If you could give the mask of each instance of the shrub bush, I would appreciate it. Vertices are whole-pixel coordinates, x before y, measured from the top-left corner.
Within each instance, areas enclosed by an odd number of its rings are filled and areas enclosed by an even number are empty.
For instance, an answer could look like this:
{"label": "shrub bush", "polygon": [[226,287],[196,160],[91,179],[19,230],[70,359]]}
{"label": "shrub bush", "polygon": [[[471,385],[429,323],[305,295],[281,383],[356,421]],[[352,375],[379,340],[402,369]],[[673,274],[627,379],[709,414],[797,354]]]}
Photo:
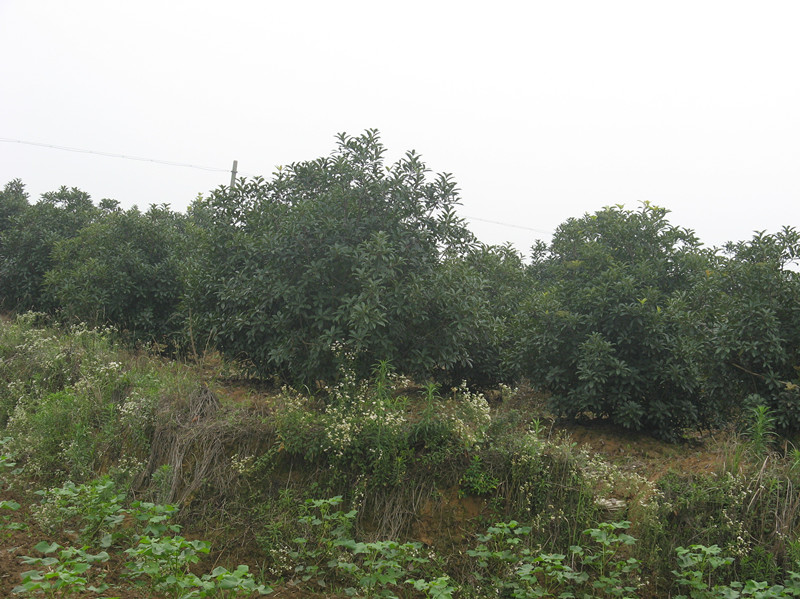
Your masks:
{"label": "shrub bush", "polygon": [[270,182],[258,178],[216,191],[192,204],[190,211],[193,253],[190,262],[186,308],[191,328],[198,336],[213,336],[218,347],[230,355],[247,358],[257,374],[281,373],[304,384],[334,377],[337,370],[335,347],[342,346],[355,355],[355,369],[363,377],[378,360],[388,360],[404,373],[428,375],[471,363],[470,342],[489,319],[488,310],[476,292],[476,281],[451,264],[473,244],[473,238],[453,212],[459,200],[456,186],[448,174],[429,182],[425,165],[414,151],[390,167],[384,166],[384,149],[375,130],[359,136],[339,135],[337,149],[328,157],[283,167]]}
{"label": "shrub bush", "polygon": [[790,266],[800,260],[800,233],[789,226],[777,234],[757,233],[750,241],[727,244],[724,256],[720,256],[700,281],[693,294],[693,306],[703,324],[700,334],[699,344],[702,348],[703,393],[707,400],[717,406],[719,410],[737,416],[761,404],[769,408],[777,429],[786,435],[800,431],[800,321],[800,274]]}
{"label": "shrub bush", "polygon": [[[74,236],[98,214],[88,194],[76,188],[61,187],[58,191],[45,193],[39,202],[27,208],[16,208],[14,217],[9,219],[7,228],[0,233],[0,307],[9,310],[46,310],[54,307],[46,296],[44,288],[44,276],[52,264],[51,252],[57,242]],[[13,194],[7,191],[4,196]]]}
{"label": "shrub bush", "polygon": [[112,325],[132,339],[164,341],[166,337],[177,333],[179,325],[175,313],[182,295],[180,271],[183,219],[163,206],[152,206],[144,215],[135,208],[124,212],[119,210],[108,211],[71,238],[56,242],[52,258],[52,268],[45,274],[45,283],[49,294],[68,319],[86,322],[91,326]]}
{"label": "shrub bush", "polygon": [[632,430],[644,430],[665,438],[677,438],[683,428],[704,422],[713,415],[702,403],[698,370],[694,359],[698,349],[691,334],[696,324],[692,312],[686,309],[683,293],[692,286],[709,258],[691,232],[669,225],[665,210],[645,203],[638,212],[611,207],[579,219],[571,219],[559,227],[548,250],[539,246],[529,271],[540,283],[523,305],[516,323],[515,357],[522,373],[530,378],[533,384],[551,392],[551,407],[559,416],[605,418]]}

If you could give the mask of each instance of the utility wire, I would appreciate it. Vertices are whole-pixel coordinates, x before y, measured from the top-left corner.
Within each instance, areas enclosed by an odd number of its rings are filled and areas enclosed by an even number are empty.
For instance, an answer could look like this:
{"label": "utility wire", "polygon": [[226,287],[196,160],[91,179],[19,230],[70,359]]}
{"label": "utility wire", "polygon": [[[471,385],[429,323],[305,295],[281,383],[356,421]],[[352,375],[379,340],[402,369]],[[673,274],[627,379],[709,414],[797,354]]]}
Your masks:
{"label": "utility wire", "polygon": [[463,218],[470,220],[493,224],[501,226],[509,227],[524,230],[545,234],[549,235],[553,232],[514,224],[491,220],[474,217],[463,215]]}
{"label": "utility wire", "polygon": [[[9,143],[14,143],[72,152],[145,162],[196,169],[213,172],[230,172],[230,170],[222,168],[205,166],[179,162],[134,156],[116,153],[98,151],[44,143],[0,137],[0,142]],[[468,216],[463,217],[469,220],[478,221],[491,224],[535,232],[550,235],[552,232],[520,225]],[[237,173],[247,175],[250,173],[240,173]]]}
{"label": "utility wire", "polygon": [[214,172],[230,172],[230,169],[205,166],[185,163],[133,156],[115,153],[83,149],[21,140],[6,138],[0,138],[0,142],[15,143],[78,153],[90,154],[95,155],[160,164],[190,168]]}

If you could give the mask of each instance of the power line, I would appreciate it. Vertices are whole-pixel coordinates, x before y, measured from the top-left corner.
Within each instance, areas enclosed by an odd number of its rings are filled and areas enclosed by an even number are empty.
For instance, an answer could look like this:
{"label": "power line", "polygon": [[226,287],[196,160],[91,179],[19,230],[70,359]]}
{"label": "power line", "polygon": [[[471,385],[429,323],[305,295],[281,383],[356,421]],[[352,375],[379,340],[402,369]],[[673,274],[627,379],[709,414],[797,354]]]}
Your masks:
{"label": "power line", "polygon": [[474,217],[463,215],[463,218],[470,220],[483,222],[507,227],[530,231],[549,235],[553,232],[514,224],[491,220]]}
{"label": "power line", "polygon": [[[236,161],[234,161],[234,166],[233,171],[223,168],[205,166],[187,163],[135,156],[116,153],[99,151],[23,140],[0,137],[0,142],[20,144],[72,152],[108,157],[181,167],[190,168],[213,172],[232,172],[233,177],[235,177],[236,171]],[[463,217],[467,219],[511,228],[513,228],[549,235],[553,232],[520,225],[468,216]],[[238,173],[247,175],[250,173]]]}
{"label": "power line", "polygon": [[230,172],[229,169],[205,166],[179,162],[127,155],[116,153],[106,152],[48,144],[8,138],[0,138],[0,142],[15,143],[72,152],[96,155],[131,160],[174,166],[190,168],[214,172]]}

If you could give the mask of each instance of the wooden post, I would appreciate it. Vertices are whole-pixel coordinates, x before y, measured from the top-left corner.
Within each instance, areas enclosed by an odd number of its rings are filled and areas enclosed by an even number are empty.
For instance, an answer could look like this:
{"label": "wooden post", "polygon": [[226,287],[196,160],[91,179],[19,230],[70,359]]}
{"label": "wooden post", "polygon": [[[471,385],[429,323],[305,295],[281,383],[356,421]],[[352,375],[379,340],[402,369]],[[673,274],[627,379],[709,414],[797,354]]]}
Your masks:
{"label": "wooden post", "polygon": [[233,189],[235,183],[237,171],[238,161],[234,159],[231,174],[230,188]]}

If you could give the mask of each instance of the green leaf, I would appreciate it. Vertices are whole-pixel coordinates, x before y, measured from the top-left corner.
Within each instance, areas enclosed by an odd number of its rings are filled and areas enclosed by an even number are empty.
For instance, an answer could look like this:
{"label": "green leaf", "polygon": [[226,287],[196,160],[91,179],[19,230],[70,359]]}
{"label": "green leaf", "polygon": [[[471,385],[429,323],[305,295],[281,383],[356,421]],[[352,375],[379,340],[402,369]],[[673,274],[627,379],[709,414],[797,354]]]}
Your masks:
{"label": "green leaf", "polygon": [[41,541],[34,546],[34,550],[35,550],[41,553],[46,554],[54,552],[61,546],[54,542],[53,543],[49,543],[45,541]]}

